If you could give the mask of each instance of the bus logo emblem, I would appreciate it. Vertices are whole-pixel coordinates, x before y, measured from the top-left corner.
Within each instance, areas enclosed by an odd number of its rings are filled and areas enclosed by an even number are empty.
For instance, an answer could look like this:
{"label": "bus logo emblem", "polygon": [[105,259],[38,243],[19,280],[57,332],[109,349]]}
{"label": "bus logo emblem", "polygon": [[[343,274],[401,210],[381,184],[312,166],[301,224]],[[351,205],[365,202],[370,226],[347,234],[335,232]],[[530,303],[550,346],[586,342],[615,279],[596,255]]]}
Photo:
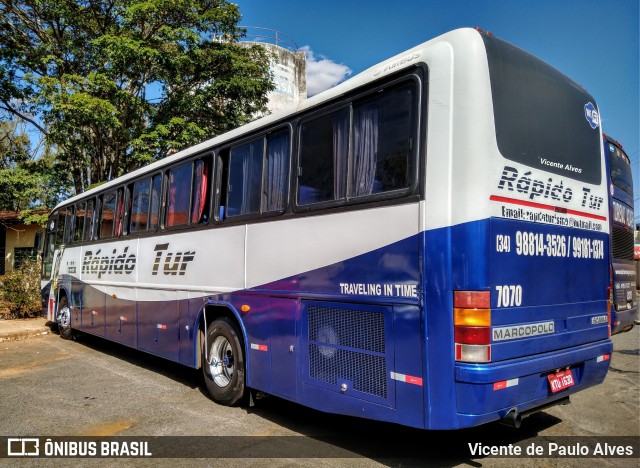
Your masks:
{"label": "bus logo emblem", "polygon": [[595,106],[590,102],[584,105],[585,117],[592,129],[598,128],[599,124],[599,116],[598,112],[595,108]]}

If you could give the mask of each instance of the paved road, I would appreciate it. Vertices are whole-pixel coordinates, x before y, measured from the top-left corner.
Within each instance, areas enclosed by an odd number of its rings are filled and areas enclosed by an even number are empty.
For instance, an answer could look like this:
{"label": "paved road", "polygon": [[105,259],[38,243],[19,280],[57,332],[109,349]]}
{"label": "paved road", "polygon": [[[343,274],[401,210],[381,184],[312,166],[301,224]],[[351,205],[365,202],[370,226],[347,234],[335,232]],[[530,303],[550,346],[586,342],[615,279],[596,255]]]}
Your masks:
{"label": "paved road", "polygon": [[[495,424],[458,432],[427,432],[376,422],[320,413],[273,397],[261,400],[255,408],[231,408],[218,406],[209,399],[199,372],[92,337],[85,337],[77,342],[65,341],[52,334],[16,341],[0,343],[0,434],[9,437],[34,436],[52,437],[65,436],[217,436],[211,439],[166,439],[166,443],[206,444],[210,451],[207,459],[195,460],[141,459],[131,460],[103,459],[81,461],[104,466],[190,466],[196,464],[204,466],[240,465],[245,466],[419,466],[425,465],[506,467],[521,466],[632,466],[637,460],[606,457],[597,461],[573,458],[502,458],[498,456],[469,456],[468,442],[503,447],[514,444],[526,447],[538,441],[555,441],[574,445],[583,439],[563,439],[564,436],[617,436],[640,436],[640,326],[630,332],[615,336],[611,370],[604,384],[573,396],[571,405],[554,407],[525,419],[522,427],[518,430]],[[0,460],[0,465],[55,466],[77,464],[78,460]],[[286,458],[261,458],[270,450]]]}

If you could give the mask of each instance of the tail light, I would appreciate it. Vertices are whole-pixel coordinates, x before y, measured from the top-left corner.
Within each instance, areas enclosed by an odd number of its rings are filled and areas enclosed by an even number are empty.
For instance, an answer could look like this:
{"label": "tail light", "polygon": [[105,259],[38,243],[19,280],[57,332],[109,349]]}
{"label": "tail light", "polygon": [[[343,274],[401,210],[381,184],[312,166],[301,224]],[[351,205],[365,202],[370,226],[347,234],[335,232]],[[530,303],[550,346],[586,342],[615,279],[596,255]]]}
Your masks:
{"label": "tail light", "polygon": [[482,363],[491,361],[491,324],[490,291],[454,291],[454,331],[455,361]]}

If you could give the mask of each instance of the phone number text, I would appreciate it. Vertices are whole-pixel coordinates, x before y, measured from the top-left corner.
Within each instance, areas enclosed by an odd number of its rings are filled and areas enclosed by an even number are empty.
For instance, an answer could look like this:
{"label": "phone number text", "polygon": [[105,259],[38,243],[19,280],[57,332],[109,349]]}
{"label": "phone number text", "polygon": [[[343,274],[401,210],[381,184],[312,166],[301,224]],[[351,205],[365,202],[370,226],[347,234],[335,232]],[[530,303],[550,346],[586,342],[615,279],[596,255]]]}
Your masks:
{"label": "phone number text", "polygon": [[515,242],[510,234],[498,234],[496,237],[496,252],[505,253],[515,251],[516,255],[529,256],[554,257],[569,257],[585,259],[604,259],[604,241],[582,237],[553,234],[547,234],[523,231],[517,231],[515,234]]}

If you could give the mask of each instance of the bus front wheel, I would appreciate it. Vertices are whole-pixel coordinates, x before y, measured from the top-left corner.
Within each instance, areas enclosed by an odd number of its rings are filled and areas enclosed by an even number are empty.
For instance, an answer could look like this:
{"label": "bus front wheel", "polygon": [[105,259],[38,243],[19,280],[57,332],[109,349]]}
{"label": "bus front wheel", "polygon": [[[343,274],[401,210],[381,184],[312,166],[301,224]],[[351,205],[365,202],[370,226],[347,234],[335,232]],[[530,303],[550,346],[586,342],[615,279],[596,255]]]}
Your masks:
{"label": "bus front wheel", "polygon": [[246,395],[245,376],[245,365],[244,352],[240,335],[235,325],[227,317],[222,317],[212,322],[207,331],[206,347],[204,348],[203,363],[202,367],[207,390],[215,402],[228,406],[234,406],[242,403]]}
{"label": "bus front wheel", "polygon": [[71,327],[71,312],[68,303],[67,298],[63,296],[60,300],[58,306],[56,316],[56,322],[59,334],[63,339],[73,339],[73,331]]}

